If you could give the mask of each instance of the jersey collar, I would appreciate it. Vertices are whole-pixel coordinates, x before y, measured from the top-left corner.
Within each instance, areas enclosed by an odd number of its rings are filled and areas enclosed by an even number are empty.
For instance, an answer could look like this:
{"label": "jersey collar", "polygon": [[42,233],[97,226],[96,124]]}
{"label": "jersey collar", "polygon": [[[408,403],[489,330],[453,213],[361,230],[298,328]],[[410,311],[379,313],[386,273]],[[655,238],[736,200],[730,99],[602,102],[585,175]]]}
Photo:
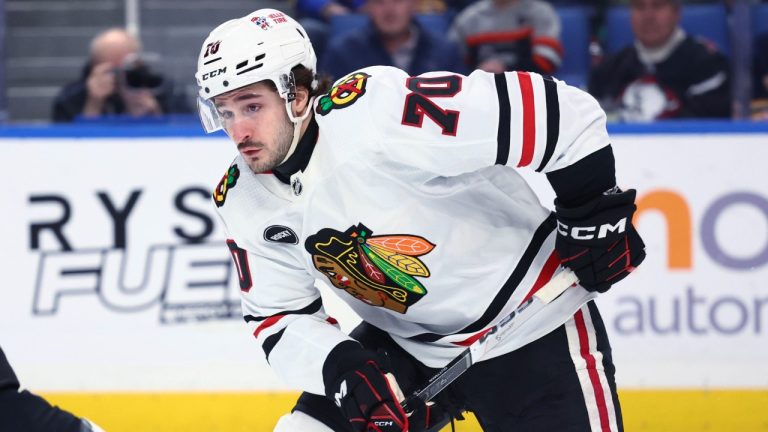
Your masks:
{"label": "jersey collar", "polygon": [[304,134],[299,141],[296,150],[284,163],[273,169],[273,173],[275,177],[285,184],[290,184],[290,177],[300,171],[304,171],[308,165],[314,150],[317,141],[319,129],[318,125],[313,115],[307,128]]}

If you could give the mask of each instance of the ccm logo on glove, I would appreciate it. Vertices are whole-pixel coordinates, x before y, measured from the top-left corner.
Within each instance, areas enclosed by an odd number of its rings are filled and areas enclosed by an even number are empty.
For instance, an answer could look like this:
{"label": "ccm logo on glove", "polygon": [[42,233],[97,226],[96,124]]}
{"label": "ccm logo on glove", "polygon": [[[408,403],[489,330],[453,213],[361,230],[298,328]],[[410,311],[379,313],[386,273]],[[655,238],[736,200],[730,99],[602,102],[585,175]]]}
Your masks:
{"label": "ccm logo on glove", "polygon": [[[562,222],[557,220],[557,229],[559,234],[563,236],[572,238],[576,240],[582,240],[603,239],[608,237],[610,233],[624,233],[626,230],[627,220],[626,216],[614,224],[607,223],[599,226],[576,226],[570,227]],[[597,236],[595,236],[594,232],[598,232]]]}
{"label": "ccm logo on glove", "polygon": [[635,200],[637,194],[634,190],[622,191],[617,188],[613,188],[605,193],[579,206],[573,207],[564,206],[559,200],[555,200],[558,233],[555,246],[563,265],[573,270],[583,287],[591,291],[604,292],[631,273],[645,259],[645,245],[632,223],[632,217],[636,209]]}
{"label": "ccm logo on glove", "polygon": [[326,396],[333,400],[349,423],[353,432],[422,432],[434,429],[449,416],[444,410],[436,405],[426,404],[421,398],[415,398],[409,405],[410,412],[406,413],[401,404],[404,400],[404,396],[393,374],[382,368],[374,355],[363,349],[355,342],[342,342],[332,353],[333,358],[342,359],[342,363],[331,362],[325,372],[329,372],[326,391]]}

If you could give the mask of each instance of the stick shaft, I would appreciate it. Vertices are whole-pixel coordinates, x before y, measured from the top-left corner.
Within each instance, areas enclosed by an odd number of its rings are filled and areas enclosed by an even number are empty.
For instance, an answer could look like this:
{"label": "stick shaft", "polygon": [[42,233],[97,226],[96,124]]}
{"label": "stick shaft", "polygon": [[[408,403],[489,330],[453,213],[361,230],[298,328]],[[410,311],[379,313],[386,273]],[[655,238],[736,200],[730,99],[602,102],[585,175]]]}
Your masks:
{"label": "stick shaft", "polygon": [[403,406],[408,413],[409,401],[413,398],[419,398],[426,402],[431,400],[467,370],[502,340],[513,328],[517,328],[529,318],[556,298],[572,285],[578,282],[578,279],[571,270],[565,269],[556,275],[530,298],[488,330],[481,338],[476,341],[430,379],[427,385],[418,390],[403,402]]}

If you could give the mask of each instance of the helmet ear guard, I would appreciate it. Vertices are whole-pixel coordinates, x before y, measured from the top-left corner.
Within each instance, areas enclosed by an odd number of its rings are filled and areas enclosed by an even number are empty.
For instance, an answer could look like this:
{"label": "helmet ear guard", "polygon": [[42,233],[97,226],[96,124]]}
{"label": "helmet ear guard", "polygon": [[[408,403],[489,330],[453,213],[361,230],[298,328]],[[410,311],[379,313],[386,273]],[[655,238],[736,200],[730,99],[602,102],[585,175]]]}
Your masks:
{"label": "helmet ear guard", "polygon": [[286,74],[281,74],[279,78],[280,83],[278,89],[281,95],[285,94],[284,98],[288,104],[294,101],[296,97],[296,88],[294,76],[292,72]]}

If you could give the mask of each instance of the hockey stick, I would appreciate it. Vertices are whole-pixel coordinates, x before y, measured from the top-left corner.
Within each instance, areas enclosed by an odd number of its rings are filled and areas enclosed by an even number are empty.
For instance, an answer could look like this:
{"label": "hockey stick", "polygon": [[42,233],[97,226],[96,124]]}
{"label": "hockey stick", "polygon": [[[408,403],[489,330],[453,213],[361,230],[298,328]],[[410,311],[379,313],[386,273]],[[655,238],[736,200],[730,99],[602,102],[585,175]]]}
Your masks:
{"label": "hockey stick", "polygon": [[466,371],[475,363],[502,340],[504,336],[519,326],[559,296],[568,288],[578,282],[576,275],[569,269],[565,269],[556,275],[540,289],[508,315],[499,321],[499,323],[488,329],[484,335],[474,342],[457,357],[432,377],[425,386],[415,392],[401,403],[406,412],[412,412],[414,398],[418,398],[428,402]]}

